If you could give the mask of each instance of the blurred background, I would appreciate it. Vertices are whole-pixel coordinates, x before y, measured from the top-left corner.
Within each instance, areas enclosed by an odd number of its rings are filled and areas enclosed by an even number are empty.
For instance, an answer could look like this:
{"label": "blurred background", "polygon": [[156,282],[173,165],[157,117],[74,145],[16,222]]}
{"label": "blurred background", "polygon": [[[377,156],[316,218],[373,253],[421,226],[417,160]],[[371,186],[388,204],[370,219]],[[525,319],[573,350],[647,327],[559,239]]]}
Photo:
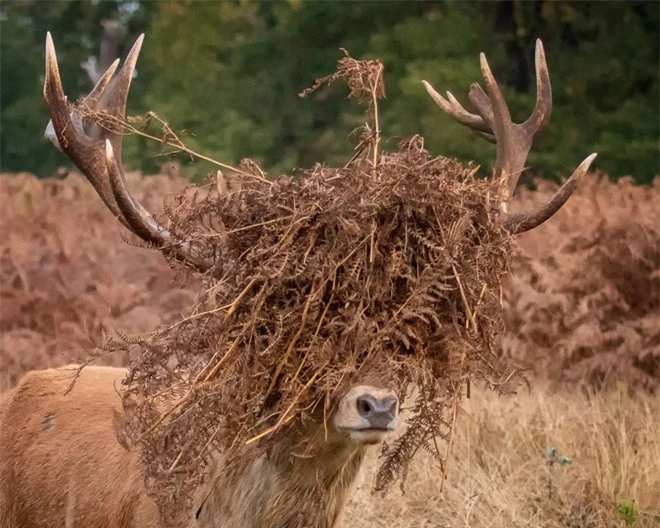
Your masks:
{"label": "blurred background", "polygon": [[[598,151],[597,167],[614,178],[631,174],[638,183],[649,183],[659,171],[658,1],[591,2],[499,0],[485,3],[432,1],[378,2],[258,1],[207,2],[195,1],[3,0],[0,10],[0,80],[1,84],[0,171],[28,171],[44,178],[68,162],[42,138],[47,118],[42,96],[45,34],[52,31],[66,93],[74,100],[90,91],[93,79],[117,56],[123,58],[139,33],[147,33],[127,109],[132,116],[152,110],[167,121],[188,147],[229,164],[251,156],[273,175],[320,162],[339,164],[350,158],[355,140],[350,133],[364,121],[363,109],[346,99],[346,89],[340,86],[322,90],[303,100],[297,96],[318,77],[333,72],[344,47],[356,58],[379,58],[384,62],[387,98],[379,107],[384,137],[392,147],[401,137],[422,133],[431,152],[491,166],[495,149],[446,117],[432,102],[420,82],[425,78],[442,93],[448,89],[465,103],[470,83],[481,80],[478,53],[485,51],[516,120],[526,119],[535,99],[534,44],[536,37],[544,41],[553,87],[554,111],[550,127],[539,137],[528,161],[532,174],[552,178],[570,173],[587,154]],[[140,137],[125,141],[124,161],[128,168],[153,174],[167,159],[159,147]],[[204,175],[211,167],[180,157],[186,176]]]}

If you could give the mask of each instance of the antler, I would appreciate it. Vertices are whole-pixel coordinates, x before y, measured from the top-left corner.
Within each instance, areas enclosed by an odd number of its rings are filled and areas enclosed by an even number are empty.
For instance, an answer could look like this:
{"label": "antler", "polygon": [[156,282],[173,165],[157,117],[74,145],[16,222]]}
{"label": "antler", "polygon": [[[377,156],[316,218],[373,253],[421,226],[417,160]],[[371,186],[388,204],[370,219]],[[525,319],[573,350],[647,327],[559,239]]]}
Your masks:
{"label": "antler", "polygon": [[[512,122],[510,114],[499,87],[492,74],[484,54],[480,53],[480,63],[485,82],[485,92],[477,82],[470,86],[469,99],[477,113],[469,113],[451,93],[447,91],[447,100],[442,96],[426,81],[422,81],[430,96],[449,116],[497,146],[494,176],[506,184],[507,193],[503,198],[502,210],[506,213],[506,201],[512,197],[535,137],[549,122],[552,109],[552,95],[549,74],[542,44],[539,38],[536,43],[535,59],[537,86],[537,97],[534,109],[530,117],[523,123],[517,124]],[[596,154],[587,157],[578,167],[572,175],[549,201],[537,210],[529,213],[507,216],[504,223],[512,234],[517,234],[533,229],[550,218],[564,205],[588,170]]]}
{"label": "antler", "polygon": [[214,266],[214,259],[205,254],[203,250],[191,241],[179,240],[157,222],[153,216],[128,192],[121,162],[122,136],[120,131],[110,130],[90,121],[84,114],[91,112],[103,111],[110,117],[120,121],[124,119],[129,88],[144,36],[139,37],[130,51],[122,68],[114,77],[119,64],[118,59],[110,66],[87,97],[78,105],[69,105],[62,86],[56,54],[51,35],[47,32],[46,43],[46,76],[44,88],[44,96],[51,119],[45,133],[46,137],[65,153],[92,185],[110,211],[130,230],[140,238],[159,247],[163,252],[171,254],[180,260],[185,261],[204,272]]}

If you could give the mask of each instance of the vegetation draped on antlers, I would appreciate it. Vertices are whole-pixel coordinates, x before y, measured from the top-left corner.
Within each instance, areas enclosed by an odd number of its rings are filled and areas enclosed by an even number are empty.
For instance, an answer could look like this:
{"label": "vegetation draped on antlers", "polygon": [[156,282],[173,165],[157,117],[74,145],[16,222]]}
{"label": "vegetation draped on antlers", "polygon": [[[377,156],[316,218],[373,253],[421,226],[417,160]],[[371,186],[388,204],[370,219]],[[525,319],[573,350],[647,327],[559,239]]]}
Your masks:
{"label": "vegetation draped on antlers", "polygon": [[[188,241],[177,240],[146,211],[128,191],[121,162],[121,153],[123,137],[121,131],[102,128],[85,117],[91,112],[103,112],[118,122],[124,121],[128,93],[144,35],[139,37],[130,51],[122,68],[115,78],[119,58],[105,72],[89,95],[83,99],[78,108],[70,109],[61,83],[55,49],[49,32],[46,41],[46,75],[44,94],[54,128],[50,138],[71,160],[95,188],[108,209],[130,230],[144,240],[155,245],[202,270],[214,267],[214,259],[204,253],[203,249]],[[477,83],[470,85],[469,100],[476,109],[476,113],[469,113],[449,91],[445,100],[427,81],[422,81],[432,99],[451,117],[498,147],[493,176],[505,183],[507,192],[503,193],[503,210],[506,214],[506,201],[512,197],[534,139],[549,122],[552,108],[552,94],[548,70],[542,43],[537,39],[535,59],[537,82],[537,101],[531,116],[522,124],[513,123],[503,95],[492,74],[484,53],[480,54],[480,63],[485,82],[486,91]],[[584,160],[551,200],[535,211],[505,217],[504,224],[512,235],[533,229],[553,216],[563,205],[574,191],[596,156],[595,152]]]}
{"label": "vegetation draped on antlers", "polygon": [[[124,403],[133,416],[132,440],[144,443],[144,457],[150,474],[174,479],[178,476],[161,468],[182,467],[197,479],[206,449],[223,450],[272,438],[320,402],[329,407],[349,381],[376,379],[404,395],[410,383],[420,386],[420,395],[411,408],[408,430],[388,448],[375,486],[381,490],[404,475],[409,460],[421,447],[433,451],[442,464],[446,458],[435,439],[441,436],[449,446],[463,386],[480,379],[497,388],[506,384],[515,370],[495,352],[502,328],[501,279],[509,269],[512,236],[539,226],[563,206],[596,156],[588,156],[560,189],[542,208],[519,215],[507,214],[506,205],[514,191],[534,137],[548,121],[551,107],[549,77],[541,43],[537,42],[536,61],[538,93],[536,107],[527,122],[515,125],[483,54],[481,64],[486,90],[474,84],[469,95],[477,113],[468,113],[449,92],[446,100],[425,82],[429,94],[449,115],[498,146],[494,180],[476,180],[474,171],[444,157],[430,158],[419,135],[402,143],[397,152],[376,154],[380,131],[362,136],[374,156],[357,155],[341,168],[313,167],[302,180],[283,177],[270,183],[262,177],[244,178],[240,193],[215,192],[191,205],[182,199],[168,209],[168,228],[163,227],[128,194],[121,166],[121,130],[99,126],[87,116],[103,112],[114,122],[122,122],[132,73],[143,38],[139,38],[115,79],[116,62],[78,106],[68,106],[61,84],[51,35],[47,36],[45,96],[54,127],[54,140],[92,183],[108,208],[136,235],[160,248],[167,257],[208,272],[212,309],[203,309],[143,342],[128,341],[124,348],[139,347],[140,355],[132,362]],[[337,79],[346,80],[353,92],[359,79],[366,79],[365,91],[373,90],[370,109],[375,115],[378,83],[370,73],[381,69],[347,57],[340,62]],[[162,411],[163,393],[175,401]]]}

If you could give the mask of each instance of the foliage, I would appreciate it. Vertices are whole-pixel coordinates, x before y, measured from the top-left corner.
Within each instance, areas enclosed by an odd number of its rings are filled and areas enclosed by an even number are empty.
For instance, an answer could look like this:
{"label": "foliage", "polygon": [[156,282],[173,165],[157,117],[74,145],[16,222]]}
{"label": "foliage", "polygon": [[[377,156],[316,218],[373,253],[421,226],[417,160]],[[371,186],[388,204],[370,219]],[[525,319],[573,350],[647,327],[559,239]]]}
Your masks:
{"label": "foliage", "polygon": [[[130,334],[151,331],[159,325],[176,320],[193,302],[195,293],[189,288],[176,288],[160,253],[139,250],[125,242],[120,235],[117,222],[105,209],[89,183],[81,176],[71,175],[65,180],[50,178],[39,180],[31,174],[0,175],[0,231],[3,235],[0,244],[0,367],[1,382],[16,383],[25,372],[50,366],[83,361],[89,357],[90,337],[95,340],[114,333],[116,328]],[[161,176],[135,179],[129,176],[129,184],[146,207],[153,208],[162,202],[163,193],[182,191],[186,182]],[[106,364],[122,364],[123,357],[107,357]]]}
{"label": "foliage", "polygon": [[[420,85],[422,78],[464,100],[470,83],[480,80],[476,56],[486,50],[496,77],[502,80],[514,116],[527,116],[534,100],[533,47],[536,36],[544,40],[554,89],[555,111],[550,127],[539,139],[529,159],[531,169],[548,176],[569,172],[588,152],[599,151],[598,165],[613,176],[631,174],[640,182],[649,182],[658,171],[658,11],[654,2],[587,2],[502,0],[490,3],[430,2],[192,2],[148,2],[72,0],[45,3],[32,0],[2,2],[2,147],[0,159],[3,170],[29,170],[47,176],[64,159],[41,139],[47,118],[41,96],[43,42],[46,29],[54,32],[66,88],[73,99],[90,89],[79,63],[98,49],[101,18],[118,17],[124,28],[123,46],[129,46],[139,31],[148,34],[129,106],[131,113],[153,110],[167,119],[189,147],[230,164],[251,156],[275,173],[323,161],[336,165],[351,157],[349,134],[363,122],[360,114],[326,89],[316,93],[317,102],[296,97],[313,79],[330,70],[344,47],[356,58],[380,58],[386,66],[388,100],[380,106],[381,126],[390,134],[382,139],[392,145],[408,135],[423,134],[431,151],[488,165],[494,157],[492,147],[443,119]],[[128,143],[124,156],[128,165],[154,171],[162,161],[160,149],[143,139]],[[189,172],[200,175],[208,172],[208,166],[193,166]]]}
{"label": "foliage", "polygon": [[619,518],[628,526],[633,525],[635,522],[637,517],[635,505],[635,500],[620,500],[618,507]]}
{"label": "foliage", "polygon": [[[634,186],[628,177],[612,184],[602,175],[585,179],[578,191],[552,220],[518,239],[521,250],[512,269],[510,283],[505,290],[507,325],[511,331],[504,343],[505,353],[523,360],[531,367],[564,379],[585,380],[594,385],[606,384],[625,379],[632,385],[657,390],[660,386],[660,222],[658,206],[660,178],[656,178],[652,186]],[[537,192],[525,191],[515,203],[516,208],[531,209],[538,206],[556,190],[556,185],[549,182],[539,182]]]}

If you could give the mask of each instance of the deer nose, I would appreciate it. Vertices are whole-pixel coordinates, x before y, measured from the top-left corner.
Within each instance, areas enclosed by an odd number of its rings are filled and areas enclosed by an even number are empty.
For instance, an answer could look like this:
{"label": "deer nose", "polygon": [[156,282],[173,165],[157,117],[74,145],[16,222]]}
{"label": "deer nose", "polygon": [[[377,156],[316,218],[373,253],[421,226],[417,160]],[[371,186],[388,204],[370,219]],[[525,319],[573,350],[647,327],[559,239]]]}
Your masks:
{"label": "deer nose", "polygon": [[392,429],[398,413],[398,399],[394,396],[390,396],[380,399],[375,398],[370,395],[364,395],[357,398],[356,403],[358,412],[360,416],[368,421],[370,428],[379,429]]}

